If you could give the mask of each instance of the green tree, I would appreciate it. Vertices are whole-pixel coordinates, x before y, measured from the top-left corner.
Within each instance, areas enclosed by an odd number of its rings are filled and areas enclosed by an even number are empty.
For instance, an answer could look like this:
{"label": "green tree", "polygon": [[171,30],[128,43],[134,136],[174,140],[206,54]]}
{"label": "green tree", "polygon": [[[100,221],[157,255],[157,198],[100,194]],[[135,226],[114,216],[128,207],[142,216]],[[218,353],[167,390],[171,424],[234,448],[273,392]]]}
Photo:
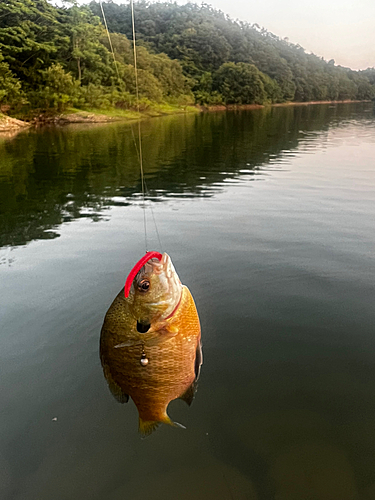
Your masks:
{"label": "green tree", "polygon": [[197,88],[195,92],[195,99],[198,104],[219,105],[223,104],[223,97],[217,90],[213,90],[213,78],[211,72],[204,72],[201,76]]}
{"label": "green tree", "polygon": [[68,39],[61,33],[59,19],[64,15],[64,11],[51,6],[46,0],[8,0],[0,2],[0,49],[12,72],[27,85],[32,88],[41,80],[39,71],[48,67],[54,59],[58,47],[68,43]]}
{"label": "green tree", "polygon": [[245,63],[224,63],[214,75],[214,87],[223,97],[225,104],[263,104],[267,99],[260,71],[253,65]]}
{"label": "green tree", "polygon": [[75,98],[78,85],[74,81],[71,74],[65,72],[61,64],[57,63],[42,71],[43,84],[40,88],[38,93],[39,101],[44,103],[44,108],[53,108],[61,112],[69,105],[73,104]]}
{"label": "green tree", "polygon": [[89,9],[85,6],[79,7],[75,5],[68,10],[69,19],[65,29],[70,41],[66,62],[67,68],[78,80],[82,85],[86,85],[90,83],[98,85],[110,85],[114,83],[116,76],[116,72],[111,54],[101,41],[105,33],[104,28],[101,24],[99,18],[93,15]]}
{"label": "green tree", "polygon": [[266,99],[267,103],[277,103],[283,100],[282,90],[277,82],[265,74],[260,72],[260,78],[263,84],[266,95]]}
{"label": "green tree", "polygon": [[0,51],[0,105],[5,105],[24,104],[26,101],[23,93],[21,87],[21,82],[14,75],[9,69],[9,65],[2,60],[4,59],[2,54]]}
{"label": "green tree", "polygon": [[375,68],[366,68],[368,69],[359,72],[359,75],[364,77],[368,80],[371,85],[375,85]]}
{"label": "green tree", "polygon": [[[166,54],[154,54],[148,50],[143,46],[137,46],[137,65],[139,73],[139,89],[141,94],[152,100],[160,100],[163,98],[176,98],[182,95],[187,96],[192,102],[193,98],[191,92],[191,83],[188,78],[184,75],[181,64],[176,60],[171,60]],[[111,36],[111,41],[119,71],[125,81],[126,89],[132,93],[135,93],[134,57],[132,44],[125,35],[114,33]],[[110,48],[107,35],[101,37],[101,42],[106,46],[109,51]]]}

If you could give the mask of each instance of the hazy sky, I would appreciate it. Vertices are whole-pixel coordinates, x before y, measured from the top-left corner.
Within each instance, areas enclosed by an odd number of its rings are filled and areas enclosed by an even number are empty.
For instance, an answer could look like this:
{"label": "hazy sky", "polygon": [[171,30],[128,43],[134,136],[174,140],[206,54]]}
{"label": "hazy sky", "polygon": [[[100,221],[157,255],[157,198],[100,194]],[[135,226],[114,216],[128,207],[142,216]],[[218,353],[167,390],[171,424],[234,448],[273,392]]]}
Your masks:
{"label": "hazy sky", "polygon": [[[299,43],[307,51],[323,57],[327,60],[334,59],[336,63],[354,69],[364,69],[375,66],[375,0],[245,0],[207,0],[208,3],[235,18],[258,24],[282,38],[288,37],[290,42]],[[178,4],[183,4],[187,1],[178,0]]]}

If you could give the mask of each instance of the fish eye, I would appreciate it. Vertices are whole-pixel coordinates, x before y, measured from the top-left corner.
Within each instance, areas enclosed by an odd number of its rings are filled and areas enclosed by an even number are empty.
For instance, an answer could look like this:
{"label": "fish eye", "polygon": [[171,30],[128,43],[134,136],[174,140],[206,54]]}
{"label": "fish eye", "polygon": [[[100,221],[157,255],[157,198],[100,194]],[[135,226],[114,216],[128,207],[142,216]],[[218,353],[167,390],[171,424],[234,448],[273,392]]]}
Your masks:
{"label": "fish eye", "polygon": [[149,280],[145,279],[138,284],[138,290],[141,292],[146,292],[148,291],[150,287],[150,283]]}

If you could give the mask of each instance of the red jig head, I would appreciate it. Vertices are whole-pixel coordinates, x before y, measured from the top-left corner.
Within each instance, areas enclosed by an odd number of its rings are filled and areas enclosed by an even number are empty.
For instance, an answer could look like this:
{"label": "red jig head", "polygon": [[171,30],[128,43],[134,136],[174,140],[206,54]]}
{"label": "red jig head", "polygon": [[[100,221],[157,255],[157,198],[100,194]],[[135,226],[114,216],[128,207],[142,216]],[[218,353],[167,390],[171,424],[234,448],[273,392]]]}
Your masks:
{"label": "red jig head", "polygon": [[154,251],[148,251],[135,265],[130,272],[125,282],[124,293],[126,299],[128,297],[130,292],[131,286],[135,277],[138,273],[139,271],[144,265],[146,263],[152,258],[156,258],[160,261],[162,258],[162,254],[158,252]]}

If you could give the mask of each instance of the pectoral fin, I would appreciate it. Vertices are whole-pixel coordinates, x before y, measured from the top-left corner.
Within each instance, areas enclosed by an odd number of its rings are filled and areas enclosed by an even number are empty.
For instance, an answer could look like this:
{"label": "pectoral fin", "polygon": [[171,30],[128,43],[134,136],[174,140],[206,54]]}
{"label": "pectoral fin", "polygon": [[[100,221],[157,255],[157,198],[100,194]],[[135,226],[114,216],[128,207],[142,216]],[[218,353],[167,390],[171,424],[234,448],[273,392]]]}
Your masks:
{"label": "pectoral fin", "polygon": [[151,336],[145,339],[145,346],[155,346],[167,341],[174,337],[178,334],[178,330],[162,330],[164,331],[156,332]]}
{"label": "pectoral fin", "polygon": [[141,434],[142,438],[144,438],[150,435],[153,431],[157,429],[161,422],[155,421],[146,421],[139,418],[139,433]]}

